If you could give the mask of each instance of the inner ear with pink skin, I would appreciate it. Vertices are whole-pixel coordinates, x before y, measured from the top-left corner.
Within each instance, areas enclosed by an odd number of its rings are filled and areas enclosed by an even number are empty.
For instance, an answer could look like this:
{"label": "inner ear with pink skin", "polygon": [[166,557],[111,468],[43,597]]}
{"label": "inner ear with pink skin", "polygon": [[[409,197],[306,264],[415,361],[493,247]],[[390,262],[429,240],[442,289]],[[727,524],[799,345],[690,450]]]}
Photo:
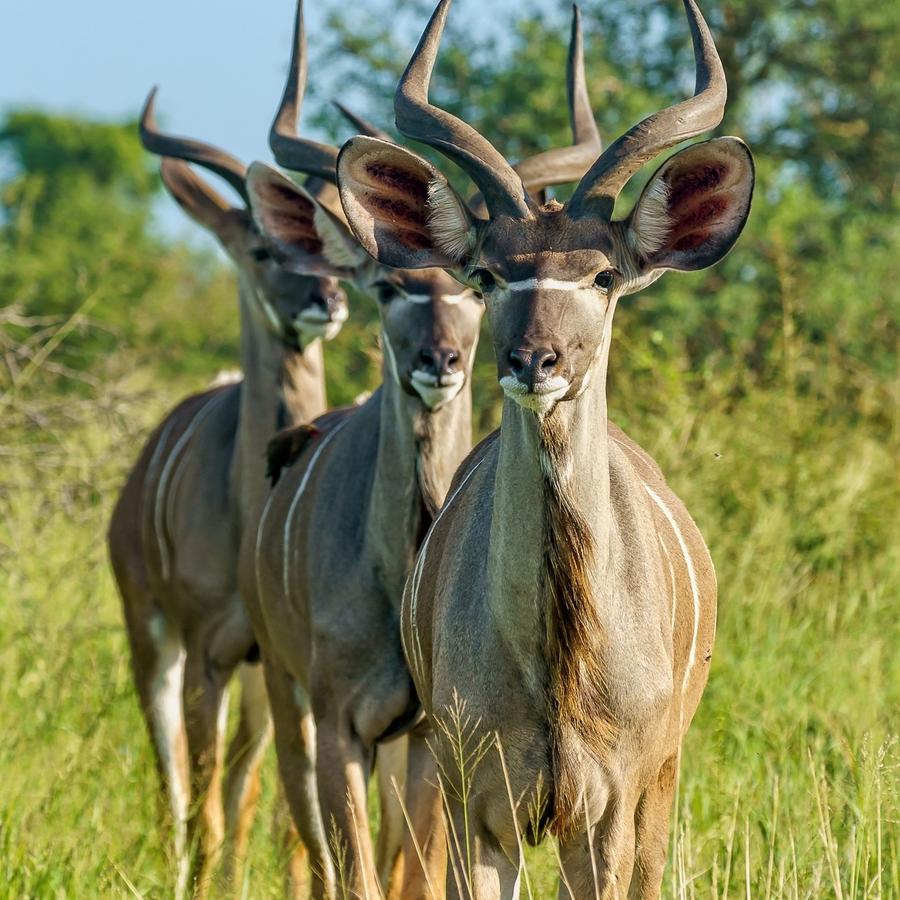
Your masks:
{"label": "inner ear with pink skin", "polygon": [[465,205],[441,173],[425,160],[410,151],[386,141],[359,136],[348,141],[341,150],[337,166],[338,180],[343,208],[353,232],[366,251],[382,264],[397,268],[453,267],[468,247],[471,218]]}
{"label": "inner ear with pink skin", "polygon": [[351,269],[360,264],[361,255],[345,225],[315,200],[311,193],[277,170],[263,163],[253,163],[248,170],[247,185],[253,217],[259,229],[267,241],[278,253],[286,264],[305,274],[337,274],[337,270]]}
{"label": "inner ear with pink skin", "polygon": [[729,252],[743,229],[749,213],[755,177],[752,156],[743,141],[733,137],[723,137],[693,145],[672,156],[651,178],[626,223],[629,243],[639,257],[644,272],[659,269],[694,270],[705,268],[717,262]]}
{"label": "inner ear with pink skin", "polygon": [[250,194],[254,217],[262,230],[277,243],[291,246],[312,255],[322,253],[322,243],[314,223],[316,204],[307,192],[273,169],[266,167],[257,167],[250,170],[247,181]]}

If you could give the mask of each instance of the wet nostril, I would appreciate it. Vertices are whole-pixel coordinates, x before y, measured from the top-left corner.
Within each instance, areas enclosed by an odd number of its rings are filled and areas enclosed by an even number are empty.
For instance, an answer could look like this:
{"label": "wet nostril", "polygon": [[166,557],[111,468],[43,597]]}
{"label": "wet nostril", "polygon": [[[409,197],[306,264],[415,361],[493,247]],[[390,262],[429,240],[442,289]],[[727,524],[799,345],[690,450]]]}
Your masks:
{"label": "wet nostril", "polygon": [[459,353],[455,351],[449,351],[446,356],[446,368],[451,371],[459,361],[460,357]]}
{"label": "wet nostril", "polygon": [[552,351],[547,351],[539,356],[539,365],[541,369],[552,369],[555,365],[557,361],[557,355]]}
{"label": "wet nostril", "polygon": [[435,364],[435,357],[434,352],[428,349],[421,349],[419,355],[420,362],[429,367],[433,367]]}
{"label": "wet nostril", "polygon": [[521,374],[525,367],[526,363],[519,350],[512,350],[509,354],[508,359],[512,372],[517,375]]}

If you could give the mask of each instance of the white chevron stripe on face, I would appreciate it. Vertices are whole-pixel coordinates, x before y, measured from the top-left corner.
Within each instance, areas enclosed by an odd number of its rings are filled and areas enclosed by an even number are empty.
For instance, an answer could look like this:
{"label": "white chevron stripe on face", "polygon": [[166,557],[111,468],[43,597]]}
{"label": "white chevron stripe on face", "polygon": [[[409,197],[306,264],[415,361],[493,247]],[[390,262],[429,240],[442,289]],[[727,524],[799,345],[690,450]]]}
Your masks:
{"label": "white chevron stripe on face", "polygon": [[505,290],[513,292],[537,290],[573,291],[586,289],[588,286],[582,281],[559,280],[550,278],[529,278],[507,284]]}

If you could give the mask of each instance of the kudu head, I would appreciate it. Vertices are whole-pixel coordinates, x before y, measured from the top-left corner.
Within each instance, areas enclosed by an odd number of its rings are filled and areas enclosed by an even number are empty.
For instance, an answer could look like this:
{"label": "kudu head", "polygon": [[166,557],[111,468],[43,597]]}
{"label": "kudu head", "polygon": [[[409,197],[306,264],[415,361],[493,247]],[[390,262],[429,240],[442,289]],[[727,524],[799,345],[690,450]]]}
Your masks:
{"label": "kudu head", "polygon": [[[237,266],[250,295],[254,313],[262,324],[291,349],[300,349],[317,338],[332,339],[348,316],[346,295],[337,280],[345,275],[344,268],[330,260],[323,251],[324,241],[311,219],[306,228],[305,253],[286,259],[264,232],[259,229],[250,212],[250,190],[247,167],[231,155],[213,146],[191,139],[173,136],[160,131],[155,121],[155,87],[148,97],[141,117],[140,136],[146,149],[163,157],[161,172],[166,189],[192,219],[212,233]],[[243,205],[232,205],[195,172],[189,163],[202,167],[219,176],[235,190],[243,201]]]}
{"label": "kudu head", "polygon": [[[437,149],[469,174],[483,196],[489,218],[477,219],[438,170],[413,152],[371,137],[354,137],[344,146],[337,165],[343,205],[352,229],[364,247],[383,264],[408,268],[441,266],[483,293],[491,326],[500,382],[508,398],[542,415],[585,390],[593,365],[608,352],[612,314],[618,297],[642,289],[668,269],[695,270],[714,264],[730,250],[747,220],[754,181],[753,162],[747,146],[737,138],[723,137],[692,145],[669,158],[653,175],[631,213],[622,220],[611,219],[616,198],[632,176],[659,153],[716,126],[722,118],[726,96],[725,77],[713,40],[694,0],[684,0],[693,41],[696,65],[696,88],[692,98],[648,117],[596,156],[566,204],[537,202],[527,180],[474,128],[428,101],[428,87],[451,0],[441,0],[396,91],[395,110],[399,131]],[[569,103],[573,112],[586,101],[580,64],[582,51],[576,11],[569,65]]]}
{"label": "kudu head", "polygon": [[379,265],[360,247],[340,214],[340,205],[333,209],[327,204],[327,188],[336,183],[337,148],[299,136],[298,125],[307,76],[306,40],[301,1],[297,7],[291,60],[283,97],[270,133],[270,145],[278,163],[286,169],[310,176],[304,187],[273,168],[256,162],[251,166],[248,181],[251,205],[257,225],[284,260],[306,255],[310,228],[315,227],[324,255],[343,267],[346,275],[361,290],[378,298],[387,368],[404,392],[419,399],[428,411],[440,408],[459,393],[471,372],[484,304],[476,291],[436,267],[403,271]]}

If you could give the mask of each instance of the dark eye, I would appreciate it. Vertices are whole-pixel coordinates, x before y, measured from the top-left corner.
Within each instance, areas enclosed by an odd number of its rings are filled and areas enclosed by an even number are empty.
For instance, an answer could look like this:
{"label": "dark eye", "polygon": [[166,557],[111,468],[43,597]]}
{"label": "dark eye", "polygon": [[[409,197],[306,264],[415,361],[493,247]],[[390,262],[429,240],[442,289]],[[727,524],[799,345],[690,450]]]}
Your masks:
{"label": "dark eye", "polygon": [[614,272],[611,270],[604,270],[597,274],[594,280],[595,286],[601,290],[608,291],[614,283]]}
{"label": "dark eye", "polygon": [[490,292],[496,285],[496,279],[489,269],[483,268],[477,268],[472,273],[471,277],[474,283],[481,292]]}
{"label": "dark eye", "polygon": [[256,247],[250,251],[252,258],[258,262],[263,262],[269,259],[271,255],[268,249],[264,247]]}
{"label": "dark eye", "polygon": [[380,281],[375,284],[377,292],[377,298],[379,303],[386,304],[398,296],[399,292],[397,286],[390,282],[386,281]]}

